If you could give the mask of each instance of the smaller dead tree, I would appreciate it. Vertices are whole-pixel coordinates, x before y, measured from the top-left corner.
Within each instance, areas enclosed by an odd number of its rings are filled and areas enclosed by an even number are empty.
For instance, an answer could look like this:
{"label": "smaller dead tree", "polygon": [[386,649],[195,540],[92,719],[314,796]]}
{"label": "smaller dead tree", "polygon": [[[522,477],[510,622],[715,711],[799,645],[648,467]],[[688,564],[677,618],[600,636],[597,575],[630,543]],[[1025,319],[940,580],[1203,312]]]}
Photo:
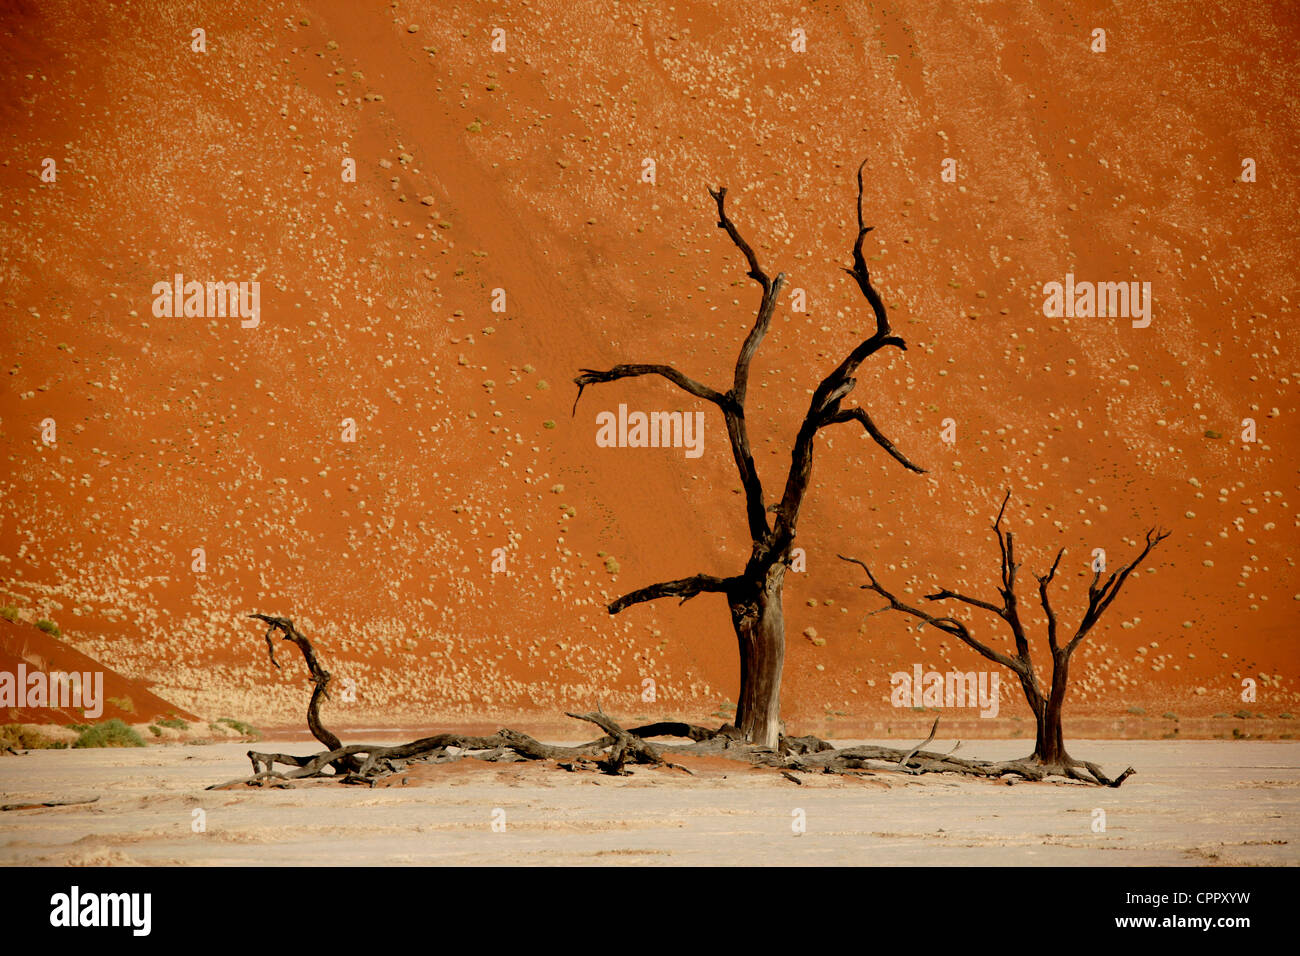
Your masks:
{"label": "smaller dead tree", "polygon": [[[1095,763],[1073,759],[1064,748],[1061,719],[1067,689],[1071,656],[1121,591],[1131,574],[1170,532],[1148,529],[1141,553],[1103,580],[1104,568],[1098,567],[1089,588],[1087,606],[1073,636],[1063,644],[1059,636],[1058,618],[1049,598],[1049,589],[1066,549],[1060,549],[1047,573],[1036,576],[1039,599],[1047,624],[1047,642],[1051,657],[1050,688],[1045,692],[1031,657],[1030,645],[1015,588],[1020,565],[1016,560],[1012,533],[1001,528],[1010,494],[1008,490],[992,528],[999,547],[1001,559],[1001,603],[982,600],[945,588],[924,597],[928,601],[954,600],[996,615],[1009,627],[1015,644],[1015,655],[1007,654],[975,638],[965,623],[952,616],[938,616],[904,603],[880,583],[866,563],[856,558],[839,555],[842,560],[861,566],[870,581],[860,588],[873,591],[890,602],[888,608],[914,616],[930,626],[965,643],[986,658],[1014,672],[1036,721],[1035,751],[1021,763],[1041,767],[1044,772],[1118,788],[1135,770],[1130,767],[1112,781]],[[1092,775],[1090,780],[1079,768]]]}

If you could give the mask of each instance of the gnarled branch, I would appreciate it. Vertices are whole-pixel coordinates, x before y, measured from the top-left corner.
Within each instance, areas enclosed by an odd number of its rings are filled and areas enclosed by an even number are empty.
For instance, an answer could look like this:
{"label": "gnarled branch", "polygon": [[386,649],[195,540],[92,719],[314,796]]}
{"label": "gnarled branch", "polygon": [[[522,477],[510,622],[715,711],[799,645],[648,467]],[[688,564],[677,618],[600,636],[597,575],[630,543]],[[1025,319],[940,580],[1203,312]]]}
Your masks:
{"label": "gnarled branch", "polygon": [[[332,676],[321,664],[310,641],[298,631],[291,620],[284,617],[253,613],[248,617],[265,622],[268,626],[265,638],[271,662],[280,670],[281,666],[275,658],[273,636],[278,631],[283,640],[287,640],[299,648],[307,665],[314,688],[309,703],[307,717],[308,726],[314,737],[332,751],[339,750],[342,746],[340,739],[322,724],[319,713],[322,700],[328,697],[328,685]],[[343,773],[356,768],[356,760],[349,755],[344,755],[337,766]]]}
{"label": "gnarled branch", "polygon": [[582,369],[580,375],[574,379],[579,389],[572,409],[575,415],[577,405],[586,386],[593,384],[609,382],[624,378],[652,375],[658,375],[666,379],[688,393],[711,402],[726,411],[728,404],[727,398],[721,393],[688,377],[671,366],[656,364],[621,364],[607,371]]}
{"label": "gnarled branch", "polygon": [[1058,651],[1058,624],[1056,615],[1049,599],[1048,588],[1054,578],[1066,549],[1061,548],[1058,552],[1054,561],[1047,573],[1037,577],[1039,585],[1040,602],[1046,616],[1048,627],[1048,638],[1049,646],[1054,656]]}
{"label": "gnarled branch", "polygon": [[883,587],[865,562],[857,558],[843,555],[836,555],[842,560],[859,566],[865,571],[869,580],[868,584],[860,585],[861,589],[871,590],[887,600],[892,608],[917,618],[929,625],[960,640],[987,658],[1008,668],[1017,673],[1022,673],[1024,666],[1021,662],[984,644],[975,638],[963,623],[953,618],[934,616],[923,610],[903,603],[893,594]]}
{"label": "gnarled branch", "polygon": [[844,270],[853,277],[873,310],[876,322],[876,331],[851,351],[840,364],[822,380],[815,390],[796,440],[782,498],[778,510],[777,524],[783,538],[793,540],[799,511],[809,482],[814,444],[817,433],[824,425],[854,419],[862,422],[876,442],[911,471],[924,471],[905,458],[874,426],[864,411],[858,416],[856,409],[841,419],[839,404],[855,386],[853,375],[864,360],[882,348],[893,347],[906,351],[907,346],[903,339],[892,334],[883,301],[874,286],[862,250],[865,235],[873,228],[865,225],[863,216],[864,160],[857,173],[857,233],[853,248],[853,268]]}
{"label": "gnarled branch", "polygon": [[870,437],[892,457],[910,471],[923,474],[927,471],[912,462],[878,429],[864,408],[858,407],[849,409],[840,411],[826,419],[825,424],[834,424],[855,421],[860,422]]}
{"label": "gnarled branch", "polygon": [[1116,572],[1112,573],[1104,585],[1098,586],[1101,571],[1095,573],[1093,581],[1089,588],[1089,604],[1076,633],[1067,646],[1067,652],[1073,651],[1115,599],[1131,574],[1148,556],[1157,545],[1169,536],[1171,532],[1153,528],[1146,532],[1145,545],[1141,551],[1133,560]]}
{"label": "gnarled branch", "polygon": [[699,574],[691,577],[650,585],[624,595],[610,604],[607,609],[612,616],[633,605],[666,597],[679,597],[683,603],[703,592],[728,592],[739,582],[739,578],[723,578],[705,574]]}

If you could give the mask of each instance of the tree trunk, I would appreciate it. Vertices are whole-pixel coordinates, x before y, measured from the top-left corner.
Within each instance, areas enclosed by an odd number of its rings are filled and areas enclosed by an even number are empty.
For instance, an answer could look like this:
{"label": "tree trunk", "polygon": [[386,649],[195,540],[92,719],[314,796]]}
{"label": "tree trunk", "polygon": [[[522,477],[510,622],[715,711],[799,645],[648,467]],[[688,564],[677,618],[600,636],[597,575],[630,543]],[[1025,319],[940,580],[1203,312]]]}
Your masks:
{"label": "tree trunk", "polygon": [[735,724],[749,743],[776,748],[780,731],[780,694],[785,645],[783,609],[783,585],[786,565],[778,560],[767,568],[756,572],[754,582],[747,581],[744,590],[731,599],[731,612],[738,640],[741,665],[741,685]]}
{"label": "tree trunk", "polygon": [[1061,721],[1063,704],[1067,686],[1069,661],[1068,652],[1063,649],[1054,655],[1051,691],[1036,714],[1037,731],[1034,758],[1045,764],[1070,764],[1071,760],[1064,747]]}

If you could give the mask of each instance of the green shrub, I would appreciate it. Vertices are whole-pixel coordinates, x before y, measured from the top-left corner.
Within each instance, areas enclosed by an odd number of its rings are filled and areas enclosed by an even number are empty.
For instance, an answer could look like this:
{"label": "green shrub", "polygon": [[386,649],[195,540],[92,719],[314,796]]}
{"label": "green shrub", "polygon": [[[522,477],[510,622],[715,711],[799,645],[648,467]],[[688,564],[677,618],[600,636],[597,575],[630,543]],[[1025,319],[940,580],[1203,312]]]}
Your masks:
{"label": "green shrub", "polygon": [[19,615],[18,609],[11,605],[0,607],[0,618],[10,622],[17,622]]}
{"label": "green shrub", "polygon": [[72,746],[76,748],[126,747],[145,747],[144,742],[136,731],[119,719],[114,718],[92,726],[82,732]]}
{"label": "green shrub", "polygon": [[53,621],[46,619],[41,619],[36,622],[35,626],[42,631],[55,637],[61,637],[61,631],[58,625]]}
{"label": "green shrub", "polygon": [[158,726],[180,731],[184,731],[189,729],[188,723],[182,719],[178,718],[160,718],[156,720]]}
{"label": "green shrub", "polygon": [[135,713],[134,703],[129,695],[124,695],[118,698],[110,697],[106,699],[108,703],[127,713]]}
{"label": "green shrub", "polygon": [[162,729],[156,725],[150,724],[148,730],[156,737],[162,737]]}

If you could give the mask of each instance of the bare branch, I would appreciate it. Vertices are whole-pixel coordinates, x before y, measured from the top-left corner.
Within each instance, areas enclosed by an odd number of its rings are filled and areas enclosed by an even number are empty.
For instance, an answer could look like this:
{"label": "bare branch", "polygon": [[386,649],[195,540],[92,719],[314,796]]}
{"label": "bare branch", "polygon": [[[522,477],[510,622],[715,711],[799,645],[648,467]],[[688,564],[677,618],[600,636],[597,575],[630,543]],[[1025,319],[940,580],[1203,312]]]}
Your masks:
{"label": "bare branch", "polygon": [[814,442],[818,430],[826,424],[853,419],[860,420],[881,446],[909,470],[922,471],[904,457],[875,430],[864,410],[861,418],[854,412],[845,418],[840,418],[840,402],[856,385],[852,377],[864,360],[883,348],[894,347],[905,351],[907,346],[902,338],[891,334],[885,305],[873,285],[862,251],[864,237],[872,228],[865,225],[863,216],[864,160],[857,173],[857,233],[853,248],[853,268],[844,270],[852,275],[870,304],[876,319],[876,332],[852,350],[839,366],[826,376],[815,390],[807,413],[797,436],[784,491],[778,510],[778,524],[786,538],[793,538],[799,510],[809,482]]}
{"label": "bare branch", "polygon": [[953,591],[944,587],[933,594],[925,595],[925,599],[932,601],[954,599],[970,605],[993,613],[1001,617],[1005,613],[1005,608],[999,607],[989,602]]}
{"label": "bare branch", "polygon": [[576,414],[576,408],[585,387],[589,385],[614,381],[618,379],[648,375],[659,375],[691,394],[711,402],[726,411],[729,403],[727,397],[721,393],[686,376],[671,366],[654,364],[621,364],[607,371],[582,369],[580,375],[573,380],[579,389],[573,407],[573,414]]}
{"label": "bare branch", "polygon": [[744,409],[752,361],[769,328],[785,278],[782,272],[773,281],[761,267],[752,248],[744,239],[725,210],[726,187],[721,187],[716,191],[710,188],[709,193],[715,200],[719,218],[718,227],[725,230],[733,242],[745,257],[749,266],[749,274],[762,287],[763,293],[754,323],[738,354],[733,377],[733,385],[729,394],[730,406],[724,410],[732,452],[746,496],[747,519],[752,540],[758,542],[770,532],[764,495],[750,446]]}
{"label": "bare branch", "polygon": [[1054,658],[1058,651],[1058,641],[1057,637],[1058,621],[1049,599],[1048,588],[1054,577],[1065,552],[1065,548],[1061,548],[1049,570],[1045,575],[1037,576],[1039,587],[1040,602],[1046,616],[1048,628],[1048,642]]}
{"label": "bare branch", "polygon": [[853,249],[853,268],[843,270],[855,279],[872,308],[877,322],[876,336],[882,338],[888,335],[890,330],[888,319],[884,304],[872,283],[869,272],[862,249],[866,234],[874,228],[865,225],[863,211],[863,201],[864,185],[863,173],[868,159],[864,159],[857,172],[857,219],[858,231]]}
{"label": "bare branch", "polygon": [[852,421],[858,421],[875,442],[907,469],[916,473],[925,474],[926,470],[918,466],[905,457],[902,453],[877,427],[864,409],[860,407],[856,407],[840,411],[826,420],[825,424],[834,424]]}
{"label": "bare branch", "polygon": [[934,616],[922,610],[903,603],[894,595],[882,586],[866,564],[857,558],[838,555],[841,560],[858,565],[865,571],[870,583],[859,587],[873,591],[889,601],[892,608],[915,617],[936,628],[960,640],[988,659],[1000,664],[1018,674],[1024,675],[1027,664],[994,649],[975,639],[963,623],[953,618]]}
{"label": "bare branch", "polygon": [[[292,643],[299,648],[309,671],[314,688],[308,705],[307,720],[308,726],[314,737],[332,751],[342,748],[341,740],[321,722],[319,711],[322,700],[328,697],[328,686],[332,678],[330,673],[322,666],[310,641],[295,628],[292,619],[252,612],[248,617],[260,620],[268,625],[266,641],[271,662],[280,670],[281,666],[275,658],[272,636],[278,631],[283,639]],[[347,772],[356,768],[355,759],[349,756],[333,763],[339,772]]]}
{"label": "bare branch", "polygon": [[650,585],[624,595],[610,604],[607,609],[611,615],[617,614],[633,605],[659,599],[665,597],[679,597],[683,603],[703,592],[728,592],[741,579],[737,578],[724,578],[703,574],[699,574],[691,577]]}
{"label": "bare branch", "polygon": [[726,188],[708,189],[709,193],[716,202],[719,219],[718,226],[726,231],[746,259],[750,275],[762,287],[763,293],[755,321],[740,350],[735,365],[732,389],[724,394],[695,381],[667,365],[621,365],[605,372],[586,369],[574,380],[579,389],[574,404],[574,414],[585,386],[628,377],[652,374],[661,375],[691,394],[716,404],[723,412],[733,456],[745,495],[747,520],[752,540],[758,543],[770,532],[764,495],[750,445],[744,407],[752,361],[770,326],[778,298],[784,283],[784,274],[778,274],[774,280],[762,269],[752,248],[741,235],[725,210]]}
{"label": "bare branch", "polygon": [[1096,586],[1101,572],[1095,574],[1093,583],[1089,589],[1089,604],[1077,632],[1066,647],[1067,654],[1073,651],[1115,599],[1131,574],[1148,556],[1157,545],[1169,536],[1171,532],[1153,528],[1146,532],[1145,545],[1140,553],[1128,564],[1124,566],[1117,572],[1113,572],[1103,586]]}
{"label": "bare branch", "polygon": [[725,212],[725,198],[728,191],[724,186],[716,190],[708,188],[709,195],[716,201],[719,218],[718,227],[726,231],[733,242],[746,258],[749,266],[748,275],[759,283],[766,295],[772,287],[772,281],[761,267],[752,248],[739,233],[734,224]]}
{"label": "bare branch", "polygon": [[1030,647],[1024,627],[1019,615],[1018,600],[1015,591],[1015,586],[1019,565],[1015,560],[1013,536],[1011,532],[1002,530],[1001,526],[1011,494],[1009,489],[1004,498],[992,528],[998,541],[1001,557],[1001,590],[1004,600],[1004,607],[1001,614],[1011,628],[1017,649],[1018,656],[1028,664],[1030,660]]}

